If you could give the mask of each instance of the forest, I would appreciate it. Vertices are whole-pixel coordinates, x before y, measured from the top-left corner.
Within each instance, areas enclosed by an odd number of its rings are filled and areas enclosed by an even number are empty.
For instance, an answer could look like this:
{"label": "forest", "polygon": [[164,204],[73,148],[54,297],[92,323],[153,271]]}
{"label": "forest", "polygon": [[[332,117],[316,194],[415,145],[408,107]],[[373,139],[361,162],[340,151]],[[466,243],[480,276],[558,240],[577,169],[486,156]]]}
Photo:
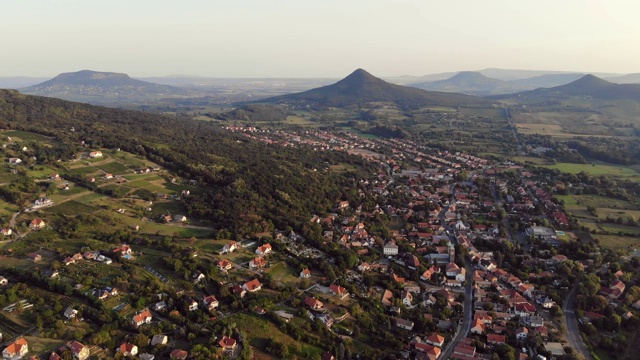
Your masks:
{"label": "forest", "polygon": [[83,147],[119,149],[146,157],[186,178],[196,180],[212,189],[208,194],[184,201],[192,216],[211,219],[219,230],[228,230],[234,238],[260,231],[266,231],[289,226],[299,230],[312,214],[330,211],[337,201],[346,197],[354,174],[348,172],[336,173],[329,171],[329,165],[343,163],[354,165],[356,169],[371,166],[362,159],[339,152],[314,152],[303,147],[289,148],[272,146],[248,140],[241,135],[229,133],[216,124],[187,118],[171,117],[148,113],[99,107],[42,97],[26,96],[12,90],[0,90],[0,128],[34,132],[57,139],[60,145],[40,152],[40,160],[54,164],[59,159],[68,159]]}

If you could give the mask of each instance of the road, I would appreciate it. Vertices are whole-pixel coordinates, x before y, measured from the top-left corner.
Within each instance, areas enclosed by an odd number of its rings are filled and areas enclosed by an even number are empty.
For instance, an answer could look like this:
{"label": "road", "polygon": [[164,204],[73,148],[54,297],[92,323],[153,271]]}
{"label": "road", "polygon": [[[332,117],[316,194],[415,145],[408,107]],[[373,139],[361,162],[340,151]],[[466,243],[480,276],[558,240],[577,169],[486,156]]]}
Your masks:
{"label": "road", "polygon": [[578,288],[578,285],[575,285],[570,292],[565,300],[562,308],[564,316],[566,331],[566,339],[575,351],[583,355],[586,360],[594,360],[580,335],[577,317],[575,313],[575,299]]}
{"label": "road", "polygon": [[446,348],[442,354],[441,359],[449,359],[453,351],[459,342],[469,334],[473,316],[473,308],[472,304],[473,300],[473,271],[467,262],[466,266],[467,274],[466,272],[465,289],[465,300],[463,304],[463,321],[459,329],[457,334],[451,342]]}
{"label": "road", "polygon": [[9,229],[10,228],[14,230],[15,230],[15,224],[16,218],[20,213],[21,212],[17,212],[12,215],[9,225]]}

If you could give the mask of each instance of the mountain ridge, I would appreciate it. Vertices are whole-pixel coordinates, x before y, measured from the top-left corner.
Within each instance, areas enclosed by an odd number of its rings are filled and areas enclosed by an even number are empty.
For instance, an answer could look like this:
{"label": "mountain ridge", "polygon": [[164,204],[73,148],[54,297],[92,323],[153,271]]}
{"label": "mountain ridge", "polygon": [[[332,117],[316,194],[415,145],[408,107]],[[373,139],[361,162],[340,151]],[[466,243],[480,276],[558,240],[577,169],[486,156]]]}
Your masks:
{"label": "mountain ridge", "polygon": [[261,100],[256,102],[282,103],[292,105],[316,105],[330,107],[343,107],[351,105],[374,102],[391,102],[401,106],[415,107],[428,106],[490,106],[493,102],[478,97],[460,94],[441,92],[432,92],[410,87],[392,84],[374,76],[363,69],[359,68],[341,80],[333,84],[297,93],[282,95]]}
{"label": "mountain ridge", "polygon": [[549,88],[543,88],[494,98],[507,98],[516,97],[524,99],[541,98],[550,99],[558,99],[563,97],[580,96],[587,96],[595,99],[610,100],[631,100],[640,102],[640,84],[618,84],[607,81],[591,74],[587,74],[579,79],[567,84]]}
{"label": "mountain ridge", "polygon": [[87,70],[82,70],[76,72],[62,73],[51,79],[39,84],[20,89],[25,94],[59,98],[64,100],[85,102],[100,105],[125,101],[136,102],[151,98],[156,98],[192,95],[191,91],[172,86],[153,83],[135,79],[124,73],[106,72]]}

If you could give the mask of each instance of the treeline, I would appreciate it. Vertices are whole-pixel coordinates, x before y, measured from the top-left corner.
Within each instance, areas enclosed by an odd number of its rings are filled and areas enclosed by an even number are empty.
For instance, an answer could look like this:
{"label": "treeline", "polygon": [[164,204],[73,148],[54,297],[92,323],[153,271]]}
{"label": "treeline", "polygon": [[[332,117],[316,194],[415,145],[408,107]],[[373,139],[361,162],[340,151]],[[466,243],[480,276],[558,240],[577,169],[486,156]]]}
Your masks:
{"label": "treeline", "polygon": [[624,141],[619,139],[591,137],[583,140],[573,140],[566,143],[568,147],[575,149],[584,156],[591,159],[622,165],[631,165],[640,163],[640,140]]}

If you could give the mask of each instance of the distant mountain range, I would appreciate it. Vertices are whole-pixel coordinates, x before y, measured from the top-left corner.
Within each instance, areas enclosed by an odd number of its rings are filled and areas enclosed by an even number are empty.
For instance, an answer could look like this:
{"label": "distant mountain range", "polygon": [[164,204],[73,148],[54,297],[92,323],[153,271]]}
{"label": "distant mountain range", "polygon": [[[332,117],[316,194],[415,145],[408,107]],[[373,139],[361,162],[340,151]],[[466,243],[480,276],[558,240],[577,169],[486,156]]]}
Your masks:
{"label": "distant mountain range", "polygon": [[568,84],[549,88],[544,88],[508,95],[498,96],[493,98],[500,99],[537,100],[561,100],[565,98],[578,97],[585,97],[602,100],[632,100],[640,103],[640,84],[618,84],[612,83],[592,75],[585,75],[579,79]]}
{"label": "distant mountain range", "polygon": [[313,89],[304,92],[278,96],[259,101],[260,102],[295,105],[305,105],[329,107],[342,107],[374,102],[390,102],[402,107],[442,106],[457,107],[492,106],[492,101],[474,96],[442,92],[436,92],[392,84],[374,76],[362,69],[358,69],[346,77],[334,84]]}
{"label": "distant mountain range", "polygon": [[544,87],[551,87],[565,84],[580,78],[584,74],[546,74],[524,79],[513,80],[507,81],[488,77],[480,72],[463,71],[447,79],[430,82],[426,82],[410,84],[411,86],[427,90],[452,92],[470,94],[481,96],[514,93]]}
{"label": "distant mountain range", "polygon": [[59,98],[66,100],[85,102],[95,104],[124,103],[132,103],[163,98],[197,96],[196,92],[172,86],[157,84],[130,78],[127,74],[119,73],[84,70],[83,71],[61,74],[52,79],[39,84],[20,89],[21,93]]}

